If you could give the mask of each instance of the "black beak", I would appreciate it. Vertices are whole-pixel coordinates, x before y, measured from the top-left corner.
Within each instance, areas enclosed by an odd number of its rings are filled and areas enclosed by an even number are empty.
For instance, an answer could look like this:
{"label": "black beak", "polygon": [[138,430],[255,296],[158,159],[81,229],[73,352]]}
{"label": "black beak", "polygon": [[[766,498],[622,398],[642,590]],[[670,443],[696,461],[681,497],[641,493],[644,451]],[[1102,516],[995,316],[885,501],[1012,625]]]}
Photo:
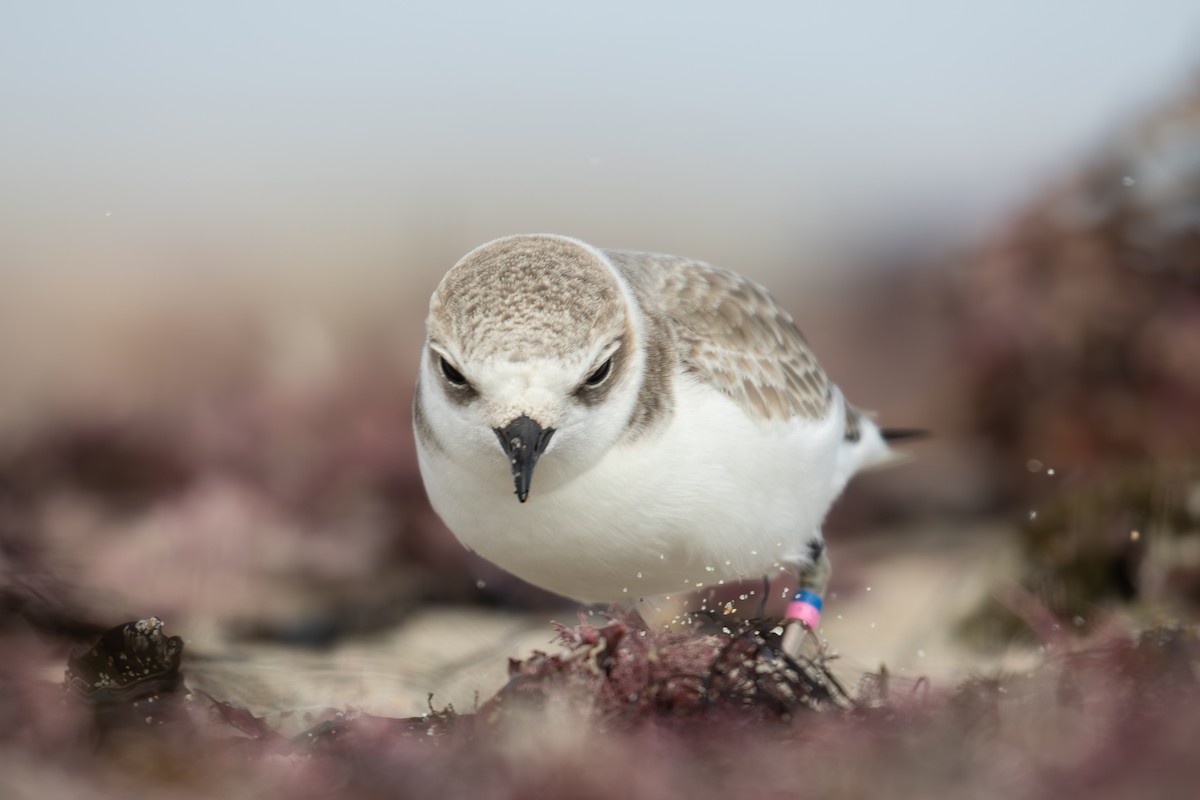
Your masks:
{"label": "black beak", "polygon": [[548,444],[556,429],[550,428],[544,429],[530,417],[522,415],[510,423],[506,428],[494,428],[502,447],[511,464],[515,485],[515,492],[520,502],[525,502],[529,494],[534,468],[539,458]]}

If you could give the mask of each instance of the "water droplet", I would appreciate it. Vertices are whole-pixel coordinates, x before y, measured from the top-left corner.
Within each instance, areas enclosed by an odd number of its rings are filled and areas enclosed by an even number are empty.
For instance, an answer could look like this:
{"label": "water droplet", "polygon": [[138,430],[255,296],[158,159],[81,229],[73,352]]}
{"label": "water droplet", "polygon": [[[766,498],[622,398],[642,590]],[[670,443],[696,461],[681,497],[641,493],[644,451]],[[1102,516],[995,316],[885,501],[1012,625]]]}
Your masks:
{"label": "water droplet", "polygon": [[643,574],[640,570],[638,573],[637,571],[636,577],[639,579],[643,578]]}
{"label": "water droplet", "polygon": [[628,593],[628,589],[627,587],[623,587],[622,590],[623,593]]}
{"label": "water droplet", "polygon": [[865,589],[866,592],[870,592],[872,591],[872,587],[870,586],[865,587]]}
{"label": "water droplet", "polygon": [[660,554],[660,560],[665,560],[665,554]]}
{"label": "water droplet", "polygon": [[1135,185],[1137,181],[1134,177],[1130,176],[1124,176],[1122,180],[1122,184],[1127,187],[1131,187]]}
{"label": "water droplet", "polygon": [[1032,522],[1037,519],[1038,513],[1036,510],[1030,510],[1028,514],[1028,520]]}
{"label": "water droplet", "polygon": [[759,555],[757,550],[751,550],[750,553],[750,555],[755,556]]}
{"label": "water droplet", "polygon": [[1140,540],[1140,531],[1136,530],[1132,530],[1130,534],[1130,539],[1135,542]]}
{"label": "water droplet", "polygon": [[475,584],[478,589],[482,589],[486,588],[486,581],[482,579],[478,579]]}
{"label": "water droplet", "polygon": [[711,566],[705,566],[705,570],[708,572],[715,572],[715,567]]}
{"label": "water droplet", "polygon": [[1057,473],[1055,473],[1055,469],[1051,468],[1047,470],[1047,475],[1049,476],[1053,476]]}

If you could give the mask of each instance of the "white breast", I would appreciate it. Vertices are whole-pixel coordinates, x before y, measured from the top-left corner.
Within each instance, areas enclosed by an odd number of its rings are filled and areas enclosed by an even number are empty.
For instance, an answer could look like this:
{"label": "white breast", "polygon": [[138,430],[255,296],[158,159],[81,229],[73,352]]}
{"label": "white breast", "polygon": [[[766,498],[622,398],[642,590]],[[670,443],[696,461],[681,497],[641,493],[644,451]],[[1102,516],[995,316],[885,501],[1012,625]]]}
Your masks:
{"label": "white breast", "polygon": [[779,561],[804,558],[806,544],[841,488],[837,457],[843,442],[843,412],[840,397],[824,420],[757,424],[721,394],[680,375],[675,412],[667,424],[632,441],[614,446],[595,467],[568,482],[555,481],[553,449],[539,463],[528,502],[518,503],[504,458],[497,447],[495,471],[469,469],[470,459],[418,445],[420,467],[434,509],[464,544],[517,576],[546,589],[584,602],[623,601],[689,590],[777,571]]}

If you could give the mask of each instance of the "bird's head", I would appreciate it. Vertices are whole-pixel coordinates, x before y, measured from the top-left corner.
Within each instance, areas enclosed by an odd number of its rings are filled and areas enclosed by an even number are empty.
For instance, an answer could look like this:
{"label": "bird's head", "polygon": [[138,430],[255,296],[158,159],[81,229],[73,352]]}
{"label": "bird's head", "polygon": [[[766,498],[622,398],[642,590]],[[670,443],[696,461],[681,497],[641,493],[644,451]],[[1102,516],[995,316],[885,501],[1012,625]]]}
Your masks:
{"label": "bird's head", "polygon": [[485,476],[510,475],[521,503],[530,496],[535,468],[541,463],[539,485],[549,491],[595,464],[623,433],[636,402],[643,360],[636,342],[640,329],[637,313],[618,274],[602,252],[575,240],[552,235],[525,235],[496,240],[472,251],[448,272],[432,297],[419,382],[419,398],[425,418],[445,450]]}

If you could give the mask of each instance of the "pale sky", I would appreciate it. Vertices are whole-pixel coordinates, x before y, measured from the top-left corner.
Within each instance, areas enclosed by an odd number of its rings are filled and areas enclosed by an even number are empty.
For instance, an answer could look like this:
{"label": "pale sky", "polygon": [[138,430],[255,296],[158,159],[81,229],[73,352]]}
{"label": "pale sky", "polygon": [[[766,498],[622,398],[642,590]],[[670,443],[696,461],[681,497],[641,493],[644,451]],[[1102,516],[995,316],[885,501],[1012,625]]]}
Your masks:
{"label": "pale sky", "polygon": [[847,254],[915,228],[952,239],[994,220],[1200,71],[1200,5],[1193,0],[818,3],[793,1],[751,3],[315,3],[9,2],[0,13],[0,242],[7,264],[77,257],[117,230],[130,258],[172,252],[174,244],[201,242],[216,253],[254,245],[265,263],[303,257],[345,268],[360,260],[403,260],[409,253],[459,253],[502,233],[555,230],[608,246],[661,250],[703,257],[753,273],[850,260]]}

